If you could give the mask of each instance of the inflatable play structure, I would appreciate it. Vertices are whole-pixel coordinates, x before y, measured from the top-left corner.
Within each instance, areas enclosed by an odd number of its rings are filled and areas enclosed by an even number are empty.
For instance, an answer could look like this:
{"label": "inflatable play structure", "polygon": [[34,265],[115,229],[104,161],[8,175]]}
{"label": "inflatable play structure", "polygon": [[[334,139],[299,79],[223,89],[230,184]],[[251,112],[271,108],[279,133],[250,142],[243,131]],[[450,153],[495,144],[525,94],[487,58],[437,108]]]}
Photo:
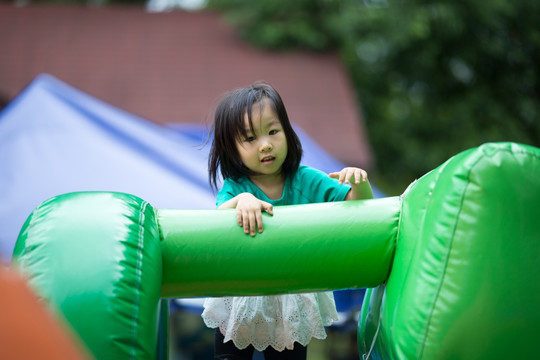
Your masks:
{"label": "inflatable play structure", "polygon": [[540,251],[540,148],[512,143],[489,143],[458,154],[410,185],[402,196],[358,201],[276,207],[273,217],[265,217],[265,231],[252,239],[236,227],[234,210],[189,210],[157,209],[139,197],[119,192],[75,192],[56,196],[37,207],[27,219],[15,245],[12,266],[22,272],[30,285],[49,307],[66,321],[96,359],[166,359],[167,298],[272,294],[354,288],[368,288],[358,323],[358,345],[361,356],[367,359],[488,359],[506,358],[527,359],[537,355],[537,339],[540,332],[540,267],[537,262]]}

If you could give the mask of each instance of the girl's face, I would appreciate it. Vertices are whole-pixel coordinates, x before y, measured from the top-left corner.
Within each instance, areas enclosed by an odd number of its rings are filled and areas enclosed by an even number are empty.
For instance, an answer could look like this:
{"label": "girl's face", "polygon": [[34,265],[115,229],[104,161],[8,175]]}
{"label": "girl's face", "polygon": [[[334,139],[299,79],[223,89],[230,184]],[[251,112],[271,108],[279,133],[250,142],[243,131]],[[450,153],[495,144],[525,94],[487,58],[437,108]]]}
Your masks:
{"label": "girl's face", "polygon": [[245,139],[241,139],[236,142],[236,146],[243,164],[259,176],[271,177],[274,176],[281,176],[281,169],[287,155],[287,141],[285,133],[279,119],[270,105],[267,100],[262,100],[258,105],[253,107],[252,117],[253,131],[250,128],[247,113],[243,120],[247,135]]}

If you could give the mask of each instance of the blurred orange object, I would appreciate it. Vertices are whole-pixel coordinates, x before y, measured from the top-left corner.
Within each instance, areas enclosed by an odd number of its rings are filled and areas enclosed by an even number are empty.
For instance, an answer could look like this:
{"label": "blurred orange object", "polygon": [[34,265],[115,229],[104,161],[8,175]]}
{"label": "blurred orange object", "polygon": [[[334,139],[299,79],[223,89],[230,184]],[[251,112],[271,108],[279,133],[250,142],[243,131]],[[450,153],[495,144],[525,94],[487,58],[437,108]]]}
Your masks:
{"label": "blurred orange object", "polygon": [[21,275],[10,269],[5,264],[0,264],[0,358],[7,359],[91,359],[88,353],[73,335],[51,314],[30,289]]}

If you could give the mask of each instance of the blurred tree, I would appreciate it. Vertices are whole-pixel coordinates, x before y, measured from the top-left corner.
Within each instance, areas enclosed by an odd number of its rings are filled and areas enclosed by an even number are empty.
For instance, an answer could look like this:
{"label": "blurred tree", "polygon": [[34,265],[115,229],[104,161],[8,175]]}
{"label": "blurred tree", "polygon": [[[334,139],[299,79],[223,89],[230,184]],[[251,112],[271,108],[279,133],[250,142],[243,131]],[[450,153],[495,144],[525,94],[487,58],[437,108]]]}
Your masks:
{"label": "blurred tree", "polygon": [[210,0],[211,6],[224,12],[243,38],[256,45],[275,50],[306,49],[317,51],[334,50],[340,53],[350,72],[361,105],[364,111],[370,141],[376,156],[377,169],[372,169],[372,176],[382,190],[393,195],[402,192],[407,185],[460,151],[491,141],[511,141],[540,146],[540,105],[539,101],[540,33],[540,2],[527,0],[442,0],[438,1],[412,0],[259,0],[254,2],[246,0]]}
{"label": "blurred tree", "polygon": [[337,12],[337,1],[325,1],[303,0],[288,1],[282,0],[260,0],[256,1],[240,0],[209,0],[209,7],[224,11],[232,24],[237,27],[238,33],[242,38],[255,45],[274,50],[285,50],[293,48],[305,48],[320,51],[337,45],[333,40],[333,33],[327,30],[326,17],[329,12],[333,13]]}

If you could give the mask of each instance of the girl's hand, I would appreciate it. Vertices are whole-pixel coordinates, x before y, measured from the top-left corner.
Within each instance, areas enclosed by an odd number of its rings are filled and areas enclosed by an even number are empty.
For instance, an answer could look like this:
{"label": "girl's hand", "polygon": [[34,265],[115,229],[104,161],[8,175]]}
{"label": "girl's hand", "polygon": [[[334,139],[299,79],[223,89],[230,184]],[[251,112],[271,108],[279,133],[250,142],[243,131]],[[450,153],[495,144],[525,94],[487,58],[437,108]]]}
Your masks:
{"label": "girl's hand", "polygon": [[244,227],[244,233],[254,236],[256,235],[256,227],[259,233],[263,233],[262,212],[266,211],[269,215],[273,215],[273,206],[269,203],[261,200],[249,193],[243,193],[226,202],[219,207],[220,209],[229,208],[235,208],[236,212],[238,225]]}
{"label": "girl's hand", "polygon": [[354,167],[346,167],[339,172],[334,172],[329,174],[330,177],[338,179],[340,185],[344,183],[348,184],[353,182],[354,179],[354,184],[359,184],[367,181],[367,172],[362,169]]}
{"label": "girl's hand", "polygon": [[373,193],[370,185],[368,179],[367,172],[362,169],[354,167],[346,167],[338,172],[334,172],[329,174],[330,178],[334,178],[339,180],[339,184],[351,184],[351,189],[346,196],[345,200],[352,200],[369,199],[373,198]]}

